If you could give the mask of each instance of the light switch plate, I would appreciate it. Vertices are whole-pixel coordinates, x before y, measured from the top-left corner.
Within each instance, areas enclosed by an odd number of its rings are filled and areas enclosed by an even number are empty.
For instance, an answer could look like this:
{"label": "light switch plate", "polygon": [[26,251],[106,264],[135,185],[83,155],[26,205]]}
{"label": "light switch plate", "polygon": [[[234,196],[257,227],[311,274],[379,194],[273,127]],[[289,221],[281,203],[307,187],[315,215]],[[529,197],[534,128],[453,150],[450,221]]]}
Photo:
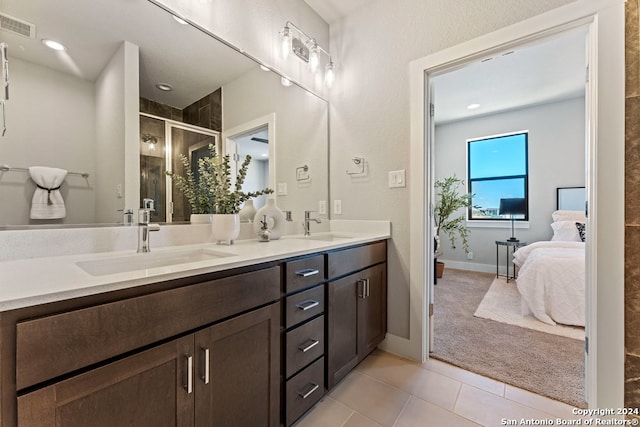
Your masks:
{"label": "light switch plate", "polygon": [[324,215],[325,213],[326,215],[326,201],[324,200],[320,200],[318,203],[318,214]]}
{"label": "light switch plate", "polygon": [[389,171],[389,188],[395,188],[406,187],[405,176],[405,170],[397,170],[395,171]]}
{"label": "light switch plate", "polygon": [[278,183],[277,186],[277,195],[287,195],[287,191],[288,191],[287,187],[287,183]]}

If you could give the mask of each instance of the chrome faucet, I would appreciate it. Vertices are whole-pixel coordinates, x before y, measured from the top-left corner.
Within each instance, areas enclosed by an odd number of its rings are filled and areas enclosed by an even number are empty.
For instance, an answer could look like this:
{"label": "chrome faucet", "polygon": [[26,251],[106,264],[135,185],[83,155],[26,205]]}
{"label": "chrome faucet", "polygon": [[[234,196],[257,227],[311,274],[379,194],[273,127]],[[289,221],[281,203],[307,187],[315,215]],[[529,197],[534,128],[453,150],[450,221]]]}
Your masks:
{"label": "chrome faucet", "polygon": [[137,253],[143,253],[150,252],[149,237],[149,233],[153,231],[159,231],[159,224],[151,224],[151,212],[155,211],[154,206],[154,199],[143,199],[143,206],[138,213],[138,242]]}
{"label": "chrome faucet", "polygon": [[304,214],[304,221],[303,225],[304,229],[304,236],[310,236],[310,221],[314,221],[319,224],[321,223],[321,220],[316,218],[311,218],[310,213],[314,211],[305,211]]}

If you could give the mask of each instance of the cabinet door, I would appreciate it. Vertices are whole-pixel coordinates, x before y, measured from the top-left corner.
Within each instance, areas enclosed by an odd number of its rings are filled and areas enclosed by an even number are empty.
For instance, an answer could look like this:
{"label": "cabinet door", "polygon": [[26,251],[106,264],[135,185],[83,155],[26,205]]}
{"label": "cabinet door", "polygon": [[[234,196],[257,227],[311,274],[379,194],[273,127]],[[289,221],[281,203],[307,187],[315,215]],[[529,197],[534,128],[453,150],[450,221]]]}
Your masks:
{"label": "cabinet door", "polygon": [[328,338],[327,387],[330,389],[352,369],[358,364],[358,354],[357,331],[358,315],[357,311],[359,288],[359,275],[351,275],[327,284],[327,302],[326,309]]}
{"label": "cabinet door", "polygon": [[196,333],[195,338],[196,370],[196,383],[195,426],[227,426],[231,427],[278,426],[280,413],[280,391],[279,387],[280,375],[280,314],[279,303],[268,306],[228,320]]}
{"label": "cabinet door", "polygon": [[387,324],[387,285],[386,262],[368,269],[360,273],[361,276],[364,280],[364,295],[358,299],[358,359],[361,360],[374,350],[379,343],[383,340],[386,334]]}
{"label": "cabinet door", "polygon": [[188,376],[188,355],[192,354],[193,335],[152,348],[148,350],[18,397],[18,426],[110,427],[117,426],[193,426],[193,393],[188,393],[185,387]]}

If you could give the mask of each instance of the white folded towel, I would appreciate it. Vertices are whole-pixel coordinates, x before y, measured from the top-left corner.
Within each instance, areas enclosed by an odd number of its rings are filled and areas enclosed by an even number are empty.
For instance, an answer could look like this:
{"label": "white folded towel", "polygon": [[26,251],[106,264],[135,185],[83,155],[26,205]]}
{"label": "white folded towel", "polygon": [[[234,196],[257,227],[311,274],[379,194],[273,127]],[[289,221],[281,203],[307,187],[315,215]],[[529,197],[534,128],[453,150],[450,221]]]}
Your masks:
{"label": "white folded towel", "polygon": [[67,174],[67,170],[47,167],[36,166],[34,167],[29,167],[29,172],[33,181],[36,183],[37,187],[33,195],[30,216],[31,219],[57,219],[66,217],[66,210],[63,198],[60,191],[60,187]]}

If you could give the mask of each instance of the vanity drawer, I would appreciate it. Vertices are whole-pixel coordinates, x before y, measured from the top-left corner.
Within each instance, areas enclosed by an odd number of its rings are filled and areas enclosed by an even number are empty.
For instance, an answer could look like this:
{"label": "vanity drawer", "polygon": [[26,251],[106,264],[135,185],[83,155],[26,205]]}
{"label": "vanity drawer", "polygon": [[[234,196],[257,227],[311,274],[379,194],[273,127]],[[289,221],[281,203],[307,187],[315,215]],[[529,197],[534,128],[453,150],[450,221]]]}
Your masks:
{"label": "vanity drawer", "polygon": [[387,245],[386,241],[383,241],[371,244],[348,249],[331,252],[327,255],[328,271],[328,278],[331,279],[360,270],[372,265],[386,261],[387,257]]}
{"label": "vanity drawer", "polygon": [[325,391],[324,386],[324,357],[315,362],[286,383],[286,426],[289,426],[323,397]]}
{"label": "vanity drawer", "polygon": [[285,272],[285,292],[287,293],[302,289],[324,281],[324,255],[317,255],[315,256],[284,262]]}
{"label": "vanity drawer", "polygon": [[324,284],[311,289],[292,295],[286,297],[285,320],[285,327],[289,328],[295,325],[324,312],[324,292],[325,294]]}
{"label": "vanity drawer", "polygon": [[40,318],[18,322],[16,333],[16,378],[18,390],[166,339],[276,300],[280,298],[280,270],[278,266],[264,269],[127,299]]}
{"label": "vanity drawer", "polygon": [[286,376],[287,378],[294,374],[312,361],[324,354],[325,339],[324,338],[324,316],[321,316],[291,331],[286,334]]}

